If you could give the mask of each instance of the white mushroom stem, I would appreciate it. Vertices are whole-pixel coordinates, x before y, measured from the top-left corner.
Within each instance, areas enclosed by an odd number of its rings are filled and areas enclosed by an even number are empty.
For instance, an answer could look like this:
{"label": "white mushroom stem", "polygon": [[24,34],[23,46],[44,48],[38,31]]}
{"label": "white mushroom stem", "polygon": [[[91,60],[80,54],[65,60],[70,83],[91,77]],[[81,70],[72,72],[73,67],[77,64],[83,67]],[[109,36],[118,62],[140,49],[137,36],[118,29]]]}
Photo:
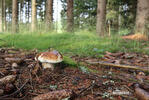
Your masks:
{"label": "white mushroom stem", "polygon": [[52,70],[54,70],[54,64],[50,63],[48,63],[44,62],[43,64],[42,62],[42,66],[44,69],[49,68]]}

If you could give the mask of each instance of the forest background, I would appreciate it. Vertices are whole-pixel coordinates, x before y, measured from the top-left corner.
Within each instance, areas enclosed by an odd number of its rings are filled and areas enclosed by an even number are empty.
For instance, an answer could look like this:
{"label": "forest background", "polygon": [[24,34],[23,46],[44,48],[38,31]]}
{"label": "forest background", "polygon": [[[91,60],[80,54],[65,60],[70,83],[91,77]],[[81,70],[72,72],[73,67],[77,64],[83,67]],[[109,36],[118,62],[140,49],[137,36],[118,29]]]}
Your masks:
{"label": "forest background", "polygon": [[109,51],[113,52],[120,51],[128,52],[129,51],[147,53],[148,42],[137,41],[134,39],[126,42],[126,39],[122,39],[124,35],[137,34],[139,35],[135,37],[143,37],[143,40],[147,40],[149,32],[149,0],[104,0],[59,0],[0,0],[0,32],[3,34],[0,34],[1,39],[0,46],[13,47],[27,49],[34,49],[45,50],[50,48],[54,48],[64,53],[69,52],[75,54],[90,56],[96,56],[100,57],[105,51]]}

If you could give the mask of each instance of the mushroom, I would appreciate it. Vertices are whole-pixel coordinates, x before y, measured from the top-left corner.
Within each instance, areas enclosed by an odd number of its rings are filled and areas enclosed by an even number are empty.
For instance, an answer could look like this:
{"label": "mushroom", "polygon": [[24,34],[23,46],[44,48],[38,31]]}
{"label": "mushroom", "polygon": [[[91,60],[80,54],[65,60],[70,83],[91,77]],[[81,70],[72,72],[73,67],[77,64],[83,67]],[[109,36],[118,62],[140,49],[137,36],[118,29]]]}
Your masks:
{"label": "mushroom", "polygon": [[43,52],[39,54],[35,57],[35,61],[36,60],[42,63],[42,66],[44,69],[49,68],[52,70],[54,70],[54,64],[59,63],[63,61],[63,55],[62,57],[61,53],[57,52],[59,51],[54,50],[47,52]]}

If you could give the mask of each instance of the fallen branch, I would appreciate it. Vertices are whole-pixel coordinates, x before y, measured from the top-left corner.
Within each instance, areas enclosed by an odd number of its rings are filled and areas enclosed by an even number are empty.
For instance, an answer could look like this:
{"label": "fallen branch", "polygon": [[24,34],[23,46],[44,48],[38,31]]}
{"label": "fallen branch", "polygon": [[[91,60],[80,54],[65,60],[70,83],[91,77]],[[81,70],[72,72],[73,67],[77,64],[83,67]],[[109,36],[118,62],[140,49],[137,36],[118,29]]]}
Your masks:
{"label": "fallen branch", "polygon": [[149,67],[145,67],[135,66],[126,65],[116,64],[104,62],[103,61],[93,62],[86,61],[86,63],[91,64],[97,64],[105,66],[115,67],[122,68],[126,68],[130,69],[139,70],[146,72],[149,72]]}
{"label": "fallen branch", "polygon": [[66,90],[59,90],[50,92],[43,94],[37,96],[32,99],[33,100],[60,100],[71,97],[72,94],[73,96],[73,91],[72,90],[68,90],[64,89]]}

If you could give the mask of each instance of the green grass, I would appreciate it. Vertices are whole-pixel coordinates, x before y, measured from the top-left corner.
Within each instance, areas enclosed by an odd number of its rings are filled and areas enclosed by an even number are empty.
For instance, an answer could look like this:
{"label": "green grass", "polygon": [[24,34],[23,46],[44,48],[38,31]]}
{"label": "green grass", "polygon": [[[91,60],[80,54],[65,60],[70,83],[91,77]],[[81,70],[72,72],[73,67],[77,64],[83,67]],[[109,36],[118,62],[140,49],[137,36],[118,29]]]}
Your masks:
{"label": "green grass", "polygon": [[102,57],[105,52],[105,51],[114,52],[120,51],[127,52],[136,52],[145,53],[149,54],[148,50],[141,49],[149,46],[147,42],[146,43],[144,46],[142,42],[134,41],[125,41],[121,39],[117,36],[110,37],[100,38],[93,33],[92,33],[85,31],[80,31],[82,32],[77,32],[73,34],[69,33],[53,33],[41,34],[37,33],[27,34],[0,34],[0,40],[0,46],[3,47],[9,47],[22,48],[27,50],[36,49],[40,50],[41,51],[45,51],[48,49],[53,48],[60,51],[60,52],[65,53],[72,55],[87,56]]}

